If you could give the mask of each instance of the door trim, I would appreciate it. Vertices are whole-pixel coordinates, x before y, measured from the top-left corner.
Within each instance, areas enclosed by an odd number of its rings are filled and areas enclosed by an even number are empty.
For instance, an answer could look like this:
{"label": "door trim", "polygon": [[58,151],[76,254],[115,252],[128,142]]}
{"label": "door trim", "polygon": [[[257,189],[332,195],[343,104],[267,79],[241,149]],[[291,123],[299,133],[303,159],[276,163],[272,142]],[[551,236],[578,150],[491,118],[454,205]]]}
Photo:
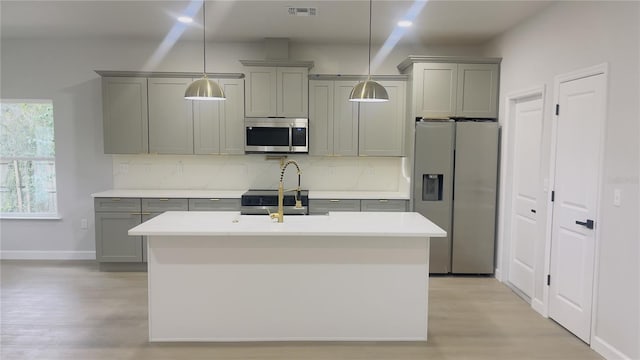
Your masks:
{"label": "door trim", "polygon": [[[601,122],[599,159],[597,160],[598,172],[596,196],[595,217],[596,224],[594,238],[595,249],[594,250],[594,258],[591,318],[591,339],[593,339],[596,328],[596,318],[598,282],[597,270],[599,266],[600,259],[599,255],[601,227],[601,220],[600,209],[602,201],[602,192],[605,144],[606,134],[606,127]],[[604,63],[555,76],[554,81],[554,101],[553,106],[559,103],[560,91],[560,85],[563,83],[592,76],[603,75],[606,86],[606,90],[604,96],[605,120],[608,113],[608,92],[609,87],[608,68],[608,63]],[[551,250],[554,204],[551,200],[551,196],[547,196],[548,211],[547,212],[545,243],[545,276],[551,273]],[[555,176],[557,149],[557,132],[558,116],[552,110],[551,143],[551,150],[549,168],[550,190],[555,189]],[[547,317],[549,308],[549,286],[545,285],[543,292],[544,310]]]}
{"label": "door trim", "polygon": [[502,136],[500,174],[500,187],[499,197],[500,201],[499,208],[497,243],[499,257],[498,262],[498,269],[496,269],[496,278],[507,285],[521,297],[531,302],[532,307],[544,316],[547,316],[537,304],[541,303],[540,299],[533,298],[529,299],[521,292],[509,284],[509,266],[511,246],[511,240],[507,241],[511,232],[511,215],[513,200],[514,181],[513,168],[514,170],[515,125],[513,121],[515,114],[516,103],[521,100],[532,98],[541,98],[542,102],[543,115],[542,122],[542,134],[544,134],[545,128],[545,118],[544,114],[546,93],[546,84],[542,84],[510,93],[505,96],[506,110],[505,108],[506,118],[502,125],[505,136]]}

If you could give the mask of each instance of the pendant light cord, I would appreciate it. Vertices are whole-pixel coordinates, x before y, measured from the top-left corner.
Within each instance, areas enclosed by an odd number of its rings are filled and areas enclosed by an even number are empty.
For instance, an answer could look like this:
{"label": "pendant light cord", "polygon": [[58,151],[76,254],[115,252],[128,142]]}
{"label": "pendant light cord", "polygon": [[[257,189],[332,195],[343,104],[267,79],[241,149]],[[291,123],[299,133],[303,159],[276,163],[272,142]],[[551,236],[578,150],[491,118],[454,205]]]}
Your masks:
{"label": "pendant light cord", "polygon": [[206,0],[203,0],[203,8],[202,6],[203,14],[203,67],[204,77],[206,77],[206,30],[205,32],[206,26],[206,17],[205,8]]}
{"label": "pendant light cord", "polygon": [[368,79],[370,79],[371,75],[371,49],[372,35],[371,31],[372,27],[372,0],[370,0],[369,15],[369,44],[368,73]]}

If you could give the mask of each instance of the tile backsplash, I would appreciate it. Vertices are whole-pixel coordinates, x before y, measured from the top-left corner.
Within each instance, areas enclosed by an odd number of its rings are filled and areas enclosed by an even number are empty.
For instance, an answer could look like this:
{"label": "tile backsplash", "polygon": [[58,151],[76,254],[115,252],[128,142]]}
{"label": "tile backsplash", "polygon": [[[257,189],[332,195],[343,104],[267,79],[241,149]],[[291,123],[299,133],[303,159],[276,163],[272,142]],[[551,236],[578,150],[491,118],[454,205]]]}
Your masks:
{"label": "tile backsplash", "polygon": [[[279,160],[267,160],[265,155],[243,155],[227,156],[205,155],[113,155],[113,177],[115,189],[155,189],[242,190],[252,188],[276,189],[278,185],[280,170]],[[300,164],[302,173],[301,180],[303,188],[313,190],[352,191],[399,191],[408,193],[409,183],[406,158],[390,157],[316,157],[305,155],[291,155],[287,158],[295,160]],[[285,176],[285,188],[291,188],[297,185],[295,166],[288,166]]]}

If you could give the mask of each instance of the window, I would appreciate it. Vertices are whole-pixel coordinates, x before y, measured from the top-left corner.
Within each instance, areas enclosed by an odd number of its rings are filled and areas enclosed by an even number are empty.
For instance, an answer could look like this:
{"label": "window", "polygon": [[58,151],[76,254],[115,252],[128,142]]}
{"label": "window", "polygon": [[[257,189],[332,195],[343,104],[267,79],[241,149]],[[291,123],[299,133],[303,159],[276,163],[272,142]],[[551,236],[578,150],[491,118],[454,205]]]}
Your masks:
{"label": "window", "polygon": [[57,207],[55,163],[54,123],[52,102],[47,100],[0,100],[0,214],[4,217],[48,217],[57,216]]}

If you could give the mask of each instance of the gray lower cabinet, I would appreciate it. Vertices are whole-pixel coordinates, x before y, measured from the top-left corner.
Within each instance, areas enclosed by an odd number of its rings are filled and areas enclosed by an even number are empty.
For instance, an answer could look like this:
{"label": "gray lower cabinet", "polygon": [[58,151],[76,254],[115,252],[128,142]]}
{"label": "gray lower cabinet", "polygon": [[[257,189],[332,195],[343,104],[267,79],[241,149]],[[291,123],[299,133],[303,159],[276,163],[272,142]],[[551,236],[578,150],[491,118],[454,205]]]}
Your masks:
{"label": "gray lower cabinet", "polygon": [[329,212],[333,212],[348,211],[357,212],[361,211],[366,212],[403,212],[408,211],[408,200],[370,199],[363,200],[355,199],[311,199],[309,202],[309,213],[312,215],[316,215],[325,214]]}
{"label": "gray lower cabinet", "polygon": [[309,214],[314,215],[325,214],[329,212],[348,211],[356,212],[360,211],[360,200],[354,199],[309,199]]}
{"label": "gray lower cabinet", "polygon": [[240,211],[241,204],[240,199],[224,198],[210,198],[208,199],[200,198],[198,199],[189,199],[189,203],[188,205],[189,211]]}
{"label": "gray lower cabinet", "polygon": [[408,211],[408,201],[404,200],[398,200],[376,199],[370,200],[361,200],[361,211],[366,212],[404,212]]}
{"label": "gray lower cabinet", "polygon": [[94,202],[95,210],[96,232],[96,259],[100,262],[142,262],[142,236],[130,237],[127,230],[138,225],[142,222],[141,204],[140,199],[100,198],[96,198]]}
{"label": "gray lower cabinet", "polygon": [[126,263],[143,265],[147,262],[146,237],[128,235],[128,230],[167,211],[240,211],[240,199],[222,198],[194,199],[174,198],[97,198],[94,200],[96,227],[96,258],[101,265],[101,269],[112,269],[116,270],[141,268],[120,268],[121,264],[117,264],[107,267],[102,266],[111,263]]}

